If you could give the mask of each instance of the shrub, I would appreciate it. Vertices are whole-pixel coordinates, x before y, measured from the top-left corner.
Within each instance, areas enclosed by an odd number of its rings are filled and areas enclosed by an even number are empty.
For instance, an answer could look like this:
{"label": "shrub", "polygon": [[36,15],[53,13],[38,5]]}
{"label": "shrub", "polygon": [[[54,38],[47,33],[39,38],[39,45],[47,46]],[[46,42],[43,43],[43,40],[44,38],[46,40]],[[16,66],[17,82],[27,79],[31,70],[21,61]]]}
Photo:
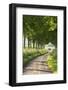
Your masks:
{"label": "shrub", "polygon": [[48,57],[48,61],[47,59],[48,66],[51,70],[52,72],[56,72],[57,70],[57,54],[55,49],[52,53],[51,52],[49,56]]}

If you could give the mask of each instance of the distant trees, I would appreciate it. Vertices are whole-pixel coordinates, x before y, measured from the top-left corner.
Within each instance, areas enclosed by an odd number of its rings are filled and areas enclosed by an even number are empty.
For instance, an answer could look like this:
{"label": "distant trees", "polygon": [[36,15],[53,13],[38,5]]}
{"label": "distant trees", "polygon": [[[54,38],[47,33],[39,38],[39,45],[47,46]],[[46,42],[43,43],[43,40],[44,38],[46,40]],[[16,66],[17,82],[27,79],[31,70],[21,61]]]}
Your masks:
{"label": "distant trees", "polygon": [[33,48],[44,48],[45,46],[45,44],[49,43],[47,42],[52,42],[56,47],[57,45],[57,17],[55,16],[39,16],[27,15],[23,15],[23,29],[24,43],[24,48],[25,46],[25,41],[27,37],[28,43],[28,48],[32,47]]}

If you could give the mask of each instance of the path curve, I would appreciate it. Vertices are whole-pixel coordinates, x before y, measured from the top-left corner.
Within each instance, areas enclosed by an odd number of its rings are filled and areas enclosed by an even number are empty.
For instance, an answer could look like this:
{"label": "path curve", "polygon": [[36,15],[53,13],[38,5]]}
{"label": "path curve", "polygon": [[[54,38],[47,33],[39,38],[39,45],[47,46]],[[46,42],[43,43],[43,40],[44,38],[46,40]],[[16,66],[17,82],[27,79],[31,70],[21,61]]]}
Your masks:
{"label": "path curve", "polygon": [[47,52],[47,54],[40,56],[34,59],[24,68],[24,72],[22,73],[25,75],[38,74],[45,74],[52,73],[48,66],[46,62],[49,54]]}

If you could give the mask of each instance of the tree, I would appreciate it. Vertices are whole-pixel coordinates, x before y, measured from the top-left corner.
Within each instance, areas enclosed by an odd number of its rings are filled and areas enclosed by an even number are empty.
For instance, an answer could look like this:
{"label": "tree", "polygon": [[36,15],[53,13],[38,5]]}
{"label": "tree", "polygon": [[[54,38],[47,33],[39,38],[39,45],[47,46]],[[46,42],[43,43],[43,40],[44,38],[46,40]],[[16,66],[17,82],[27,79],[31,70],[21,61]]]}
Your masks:
{"label": "tree", "polygon": [[31,44],[32,41],[33,43],[33,48],[34,48],[36,44],[36,48],[41,48],[45,46],[45,44],[49,43],[47,42],[52,42],[56,47],[57,45],[57,17],[55,16],[35,16],[31,15],[33,16],[28,15],[24,15],[23,18],[23,27],[24,41],[24,47],[25,45],[25,38],[28,38],[28,48]]}

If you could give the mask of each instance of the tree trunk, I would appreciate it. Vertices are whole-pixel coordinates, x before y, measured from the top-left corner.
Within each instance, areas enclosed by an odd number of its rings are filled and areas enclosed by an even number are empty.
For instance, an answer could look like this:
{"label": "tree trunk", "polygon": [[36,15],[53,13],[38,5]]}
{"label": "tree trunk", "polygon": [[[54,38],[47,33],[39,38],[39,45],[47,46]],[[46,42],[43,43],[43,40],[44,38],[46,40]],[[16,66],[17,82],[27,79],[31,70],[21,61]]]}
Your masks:
{"label": "tree trunk", "polygon": [[24,38],[24,49],[25,47],[25,36]]}
{"label": "tree trunk", "polygon": [[39,48],[39,42],[38,44],[38,50]]}
{"label": "tree trunk", "polygon": [[28,49],[30,46],[30,41],[28,37]]}
{"label": "tree trunk", "polygon": [[33,39],[33,48],[35,48],[35,41]]}
{"label": "tree trunk", "polygon": [[37,41],[36,43],[36,50],[37,48]]}

